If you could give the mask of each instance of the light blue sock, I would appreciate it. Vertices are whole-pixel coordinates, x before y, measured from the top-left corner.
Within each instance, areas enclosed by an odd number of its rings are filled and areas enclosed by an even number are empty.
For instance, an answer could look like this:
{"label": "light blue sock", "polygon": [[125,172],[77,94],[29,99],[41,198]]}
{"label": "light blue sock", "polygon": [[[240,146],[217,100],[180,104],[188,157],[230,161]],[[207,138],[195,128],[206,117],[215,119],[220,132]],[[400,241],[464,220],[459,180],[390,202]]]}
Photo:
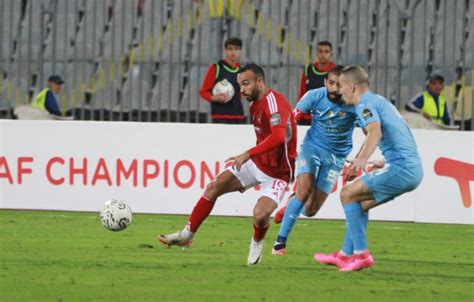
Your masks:
{"label": "light blue sock", "polygon": [[[343,251],[345,255],[350,256],[352,255],[354,251],[354,247],[352,239],[350,235],[348,228],[346,224],[346,229],[344,241],[343,246],[341,250]],[[367,211],[366,213],[365,210],[363,213],[365,230],[367,230],[368,220],[369,216]]]}
{"label": "light blue sock", "polygon": [[353,254],[354,248],[353,242],[351,237],[350,234],[349,229],[346,222],[346,229],[344,241],[343,245],[342,250],[346,256],[350,256]]}
{"label": "light blue sock", "polygon": [[[350,256],[353,254],[354,250],[354,245],[352,239],[350,235],[349,229],[346,223],[346,229],[344,241],[342,249],[341,249],[344,254],[348,256]],[[365,230],[367,229],[368,221],[368,216],[369,218],[368,212],[365,212],[364,210],[363,214],[364,220],[364,224]]]}
{"label": "light blue sock", "polygon": [[297,220],[300,214],[302,209],[304,210],[304,204],[295,197],[292,198],[287,207],[282,222],[277,240],[277,242],[282,243],[286,243],[287,239]]}
{"label": "light blue sock", "polygon": [[363,211],[364,220],[365,232],[366,232],[368,224],[369,216],[368,212]]}
{"label": "light blue sock", "polygon": [[349,233],[353,243],[354,251],[363,251],[368,249],[366,234],[366,222],[368,218],[368,215],[365,215],[360,203],[356,202],[343,205],[344,211],[346,216],[346,220]]}

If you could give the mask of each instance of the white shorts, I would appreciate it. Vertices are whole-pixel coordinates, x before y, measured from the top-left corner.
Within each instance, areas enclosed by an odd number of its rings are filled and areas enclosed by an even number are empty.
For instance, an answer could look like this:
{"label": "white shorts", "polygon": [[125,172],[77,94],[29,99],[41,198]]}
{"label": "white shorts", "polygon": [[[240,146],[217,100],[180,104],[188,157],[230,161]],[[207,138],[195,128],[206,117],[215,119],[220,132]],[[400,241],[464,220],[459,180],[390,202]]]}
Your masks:
{"label": "white shorts", "polygon": [[237,171],[233,166],[226,168],[237,178],[244,188],[244,191],[257,185],[261,185],[260,196],[264,196],[269,198],[273,200],[278,206],[281,201],[288,183],[286,181],[268,176],[258,168],[252,160],[247,160],[241,167],[240,171]]}

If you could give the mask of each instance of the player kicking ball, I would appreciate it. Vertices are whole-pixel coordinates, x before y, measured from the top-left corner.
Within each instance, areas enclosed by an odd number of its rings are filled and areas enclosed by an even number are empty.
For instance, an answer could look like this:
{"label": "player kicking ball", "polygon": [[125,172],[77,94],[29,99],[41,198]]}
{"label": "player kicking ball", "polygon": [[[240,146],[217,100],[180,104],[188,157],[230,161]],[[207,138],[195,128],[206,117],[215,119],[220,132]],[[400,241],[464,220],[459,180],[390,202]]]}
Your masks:
{"label": "player kicking ball", "polygon": [[291,106],[282,94],[266,86],[263,68],[255,64],[248,64],[241,69],[237,77],[241,92],[250,103],[250,111],[257,140],[257,145],[237,156],[231,157],[226,161],[234,161],[233,166],[225,170],[207,185],[203,195],[198,201],[189,217],[188,223],[183,230],[171,234],[158,236],[159,241],[166,245],[190,246],[194,235],[202,223],[210,214],[218,197],[230,192],[243,191],[260,184],[261,188],[259,197],[253,211],[254,234],[250,244],[250,249],[247,261],[249,265],[255,265],[261,261],[265,234],[269,228],[270,216],[280,202],[288,183],[292,181],[296,154],[296,123],[291,111]]}
{"label": "player kicking ball", "polygon": [[316,215],[334,186],[344,165],[346,157],[352,150],[352,136],[355,125],[356,115],[354,107],[344,103],[338,90],[339,77],[344,67],[339,65],[334,67],[329,71],[328,76],[324,81],[324,87],[308,91],[299,102],[294,112],[297,122],[303,115],[311,113],[312,117],[311,127],[307,132],[298,154],[297,167],[297,183],[296,194],[292,196],[287,206],[279,210],[275,216],[276,223],[279,216],[283,216],[282,222],[278,236],[272,250],[273,255],[282,255],[286,253],[287,240],[300,214],[310,217]]}
{"label": "player kicking ball", "polygon": [[415,140],[409,128],[397,110],[387,99],[370,91],[368,84],[368,74],[361,66],[353,65],[343,69],[339,82],[342,97],[346,103],[355,107],[361,126],[366,134],[366,138],[356,158],[352,160],[348,170],[348,179],[352,178],[361,170],[366,170],[368,160],[378,146],[385,159],[385,164],[382,169],[365,174],[344,188],[341,192],[340,196],[346,219],[347,227],[343,246],[341,250],[331,254],[315,254],[314,258],[321,263],[339,266],[340,271],[354,271],[370,267],[374,264],[374,260],[368,248],[366,229],[368,221],[368,210],[392,200],[399,195],[416,189],[423,179],[423,171]]}

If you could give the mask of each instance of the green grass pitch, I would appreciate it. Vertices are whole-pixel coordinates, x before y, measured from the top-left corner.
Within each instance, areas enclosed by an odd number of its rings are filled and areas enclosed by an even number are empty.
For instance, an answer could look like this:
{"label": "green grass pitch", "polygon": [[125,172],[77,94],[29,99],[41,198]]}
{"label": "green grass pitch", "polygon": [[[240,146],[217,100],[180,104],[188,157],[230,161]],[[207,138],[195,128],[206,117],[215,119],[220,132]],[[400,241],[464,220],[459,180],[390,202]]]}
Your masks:
{"label": "green grass pitch", "polygon": [[376,222],[371,222],[368,229],[369,245],[376,261],[374,268],[357,272],[341,273],[334,267],[319,265],[311,257],[315,251],[332,252],[340,247],[345,228],[343,221],[312,220],[300,220],[294,230],[289,242],[287,256],[271,256],[271,247],[279,227],[272,224],[267,237],[262,264],[250,268],[246,264],[249,243],[253,230],[250,218],[211,217],[203,224],[190,249],[166,248],[155,240],[156,234],[173,232],[182,228],[186,221],[186,216],[159,215],[134,215],[133,224],[125,231],[114,233],[103,228],[96,213],[49,212],[43,211],[3,211],[0,216],[0,301],[245,301],[474,301],[474,226]]}

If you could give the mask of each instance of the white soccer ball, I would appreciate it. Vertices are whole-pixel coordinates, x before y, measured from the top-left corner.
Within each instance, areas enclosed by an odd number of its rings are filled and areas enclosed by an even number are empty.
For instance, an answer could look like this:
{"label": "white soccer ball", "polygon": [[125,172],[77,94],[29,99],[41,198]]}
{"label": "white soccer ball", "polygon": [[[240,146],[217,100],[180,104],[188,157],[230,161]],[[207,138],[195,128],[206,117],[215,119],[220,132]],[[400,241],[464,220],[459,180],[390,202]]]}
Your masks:
{"label": "white soccer ball", "polygon": [[235,91],[233,86],[227,79],[223,79],[215,84],[212,90],[212,94],[215,95],[222,93],[229,95],[229,101],[234,95]]}
{"label": "white soccer ball", "polygon": [[102,223],[105,228],[111,231],[120,231],[126,228],[131,224],[132,220],[132,213],[131,208],[124,202],[113,199],[106,202],[103,207],[100,213],[100,218]]}

